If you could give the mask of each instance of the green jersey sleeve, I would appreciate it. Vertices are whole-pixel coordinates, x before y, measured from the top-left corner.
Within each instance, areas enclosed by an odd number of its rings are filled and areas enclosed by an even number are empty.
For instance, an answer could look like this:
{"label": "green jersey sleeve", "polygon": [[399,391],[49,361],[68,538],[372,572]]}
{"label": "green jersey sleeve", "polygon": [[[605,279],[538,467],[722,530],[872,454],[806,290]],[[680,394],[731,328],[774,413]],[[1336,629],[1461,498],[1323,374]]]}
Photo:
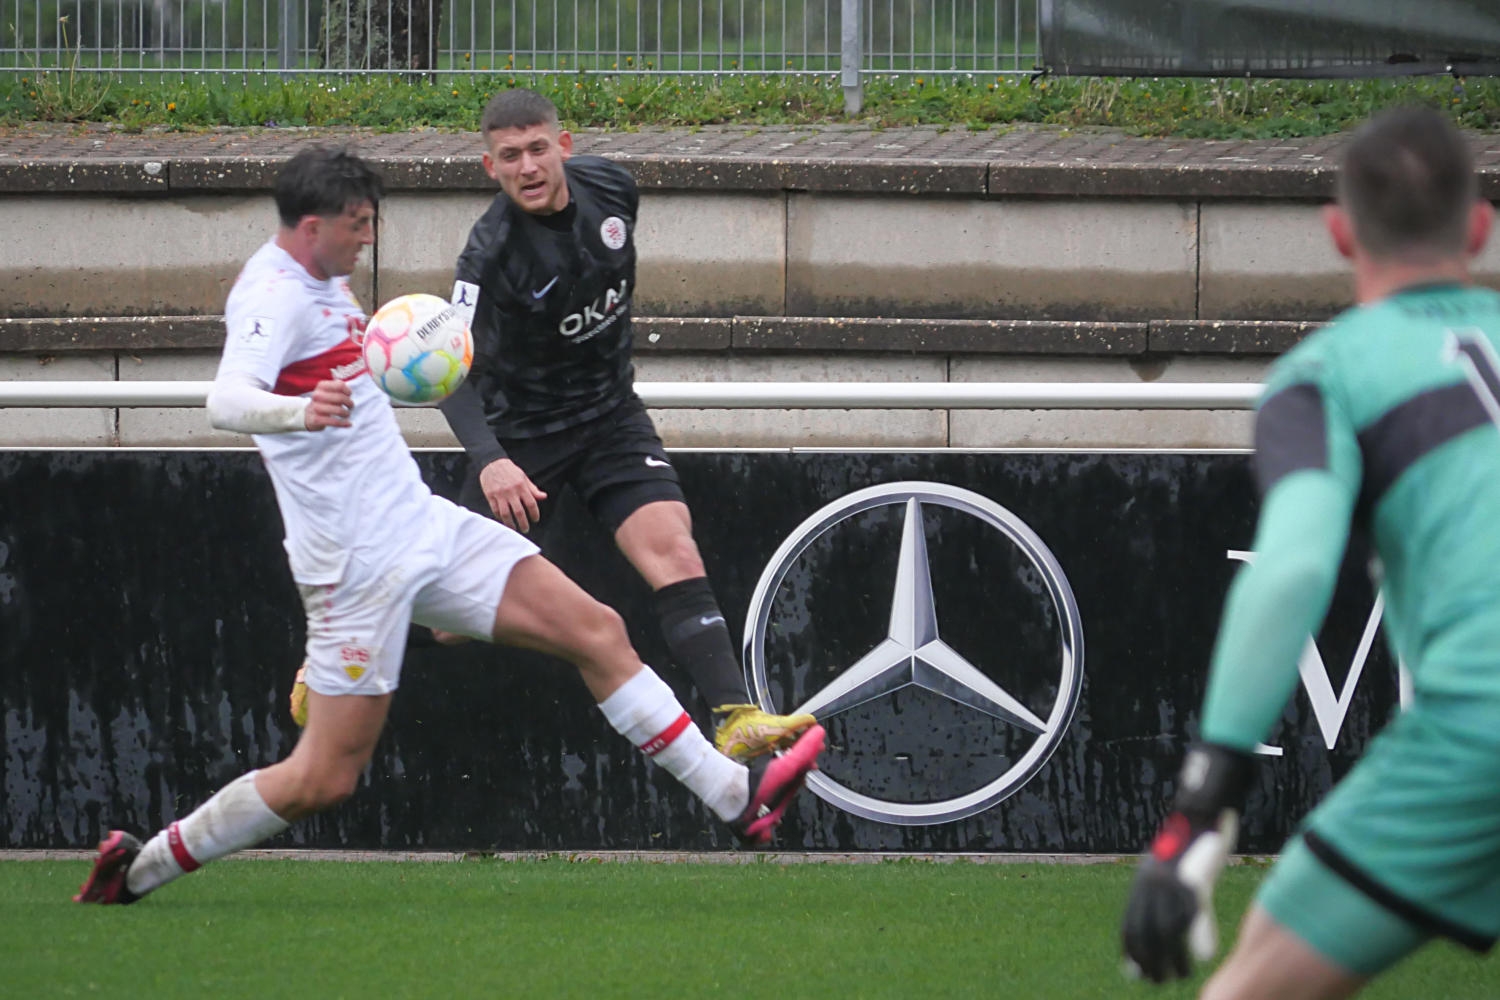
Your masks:
{"label": "green jersey sleeve", "polygon": [[1350,523],[1361,480],[1361,456],[1355,431],[1337,388],[1326,384],[1325,370],[1314,351],[1297,351],[1274,370],[1256,416],[1255,467],[1262,503],[1251,562],[1241,569],[1231,587],[1211,663],[1201,728],[1202,739],[1248,751],[1268,736],[1296,685],[1300,655],[1327,613],[1349,536]]}

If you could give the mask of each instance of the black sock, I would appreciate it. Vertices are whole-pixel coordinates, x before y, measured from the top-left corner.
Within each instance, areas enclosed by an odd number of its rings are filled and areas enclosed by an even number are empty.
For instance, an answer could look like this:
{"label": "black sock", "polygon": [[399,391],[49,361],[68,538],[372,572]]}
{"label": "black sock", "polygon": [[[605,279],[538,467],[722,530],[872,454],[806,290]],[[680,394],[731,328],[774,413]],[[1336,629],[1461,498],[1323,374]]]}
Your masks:
{"label": "black sock", "polygon": [[656,611],[673,660],[688,671],[700,693],[711,709],[728,704],[744,704],[750,701],[740,665],[735,655],[729,630],[706,577],[697,577],[668,585],[655,592]]}

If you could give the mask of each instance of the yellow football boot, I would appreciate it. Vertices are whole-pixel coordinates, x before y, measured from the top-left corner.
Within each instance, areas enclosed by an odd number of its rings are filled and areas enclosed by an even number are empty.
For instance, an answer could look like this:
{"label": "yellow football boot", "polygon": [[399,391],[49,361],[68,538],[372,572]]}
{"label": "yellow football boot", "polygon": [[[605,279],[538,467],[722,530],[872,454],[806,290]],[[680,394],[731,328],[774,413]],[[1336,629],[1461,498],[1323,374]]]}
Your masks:
{"label": "yellow football boot", "polygon": [[307,697],[308,689],[304,680],[308,663],[304,662],[299,668],[295,676],[293,687],[290,694],[289,703],[291,717],[297,726],[305,727],[307,720]]}
{"label": "yellow football boot", "polygon": [[790,747],[804,731],[816,724],[816,719],[811,714],[775,715],[767,713],[754,704],[730,704],[713,708],[716,749],[722,754],[743,763],[772,752]]}

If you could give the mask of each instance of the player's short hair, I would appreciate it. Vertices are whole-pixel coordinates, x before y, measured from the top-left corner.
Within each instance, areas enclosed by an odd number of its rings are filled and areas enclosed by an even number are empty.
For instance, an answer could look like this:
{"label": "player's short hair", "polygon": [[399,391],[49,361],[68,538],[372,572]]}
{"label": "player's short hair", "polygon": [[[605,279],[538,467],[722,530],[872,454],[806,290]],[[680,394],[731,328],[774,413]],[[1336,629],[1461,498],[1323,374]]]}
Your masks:
{"label": "player's short hair", "polygon": [[515,128],[527,128],[537,125],[557,126],[559,121],[557,108],[551,100],[536,92],[522,88],[500,91],[487,104],[481,116],[481,132],[486,136],[496,130]]}
{"label": "player's short hair", "polygon": [[1462,254],[1466,247],[1470,209],[1479,195],[1471,150],[1459,131],[1436,111],[1423,107],[1406,107],[1382,113],[1360,128],[1344,153],[1338,186],[1338,200],[1352,218],[1355,237],[1362,248],[1373,257],[1388,259],[1450,257]]}
{"label": "player's short hair", "polygon": [[274,197],[282,225],[293,227],[306,215],[336,216],[365,200],[377,206],[383,193],[381,177],[370,164],[346,149],[321,145],[302,147],[283,167],[275,180]]}

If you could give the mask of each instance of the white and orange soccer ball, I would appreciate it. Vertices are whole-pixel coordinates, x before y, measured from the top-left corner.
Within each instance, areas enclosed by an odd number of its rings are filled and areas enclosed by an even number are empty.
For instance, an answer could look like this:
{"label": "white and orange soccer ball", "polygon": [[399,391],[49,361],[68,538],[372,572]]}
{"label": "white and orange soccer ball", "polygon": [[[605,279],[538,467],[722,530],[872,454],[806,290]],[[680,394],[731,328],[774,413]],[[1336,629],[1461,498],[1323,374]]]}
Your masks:
{"label": "white and orange soccer ball", "polygon": [[361,347],[366,368],[378,386],[396,402],[408,405],[433,405],[445,399],[456,390],[468,374],[473,361],[473,341],[469,326],[460,311],[439,296],[422,293],[399,296],[386,303],[369,318]]}

